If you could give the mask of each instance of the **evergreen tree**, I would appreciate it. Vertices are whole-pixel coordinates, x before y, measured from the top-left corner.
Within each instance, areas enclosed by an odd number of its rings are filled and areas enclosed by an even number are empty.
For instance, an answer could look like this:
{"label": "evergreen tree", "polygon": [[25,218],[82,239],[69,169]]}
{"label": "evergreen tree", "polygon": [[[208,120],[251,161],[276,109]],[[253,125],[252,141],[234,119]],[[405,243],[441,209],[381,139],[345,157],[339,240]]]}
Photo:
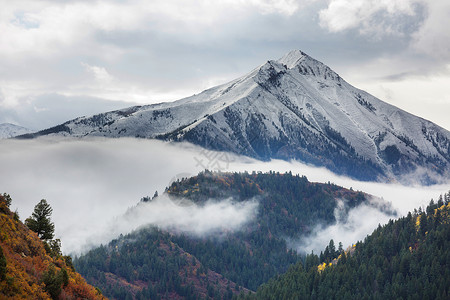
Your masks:
{"label": "evergreen tree", "polygon": [[2,248],[0,246],[0,280],[4,280],[6,276],[7,266],[7,262],[5,256],[4,256]]}
{"label": "evergreen tree", "polygon": [[51,240],[54,235],[54,224],[50,218],[53,210],[46,200],[42,199],[35,207],[31,217],[27,218],[25,221],[25,225],[31,230],[37,233],[39,237],[43,240]]}
{"label": "evergreen tree", "polygon": [[60,296],[63,286],[66,287],[69,283],[69,276],[67,270],[63,268],[57,272],[54,265],[50,265],[47,271],[44,272],[42,276],[42,282],[45,286],[45,290],[49,293],[52,299],[60,299]]}
{"label": "evergreen tree", "polygon": [[3,197],[4,199],[8,208],[10,207],[12,200],[9,194],[5,193],[4,192]]}
{"label": "evergreen tree", "polygon": [[344,251],[342,242],[339,242],[338,250],[338,254],[340,254]]}
{"label": "evergreen tree", "polygon": [[[449,271],[450,267],[450,238],[450,205],[436,207],[436,203],[432,202],[425,210],[421,209],[395,221],[390,220],[388,224],[379,227],[362,242],[358,242],[353,249],[342,254],[336,265],[318,264],[318,258],[312,263],[313,254],[306,257],[304,269],[300,262],[285,273],[260,286],[255,294],[240,297],[240,299],[381,299],[448,299],[450,283]],[[333,246],[330,242],[322,256],[332,252]]]}
{"label": "evergreen tree", "polygon": [[330,254],[330,258],[331,260],[336,257],[336,250],[335,246],[334,241],[335,240],[331,239],[328,246],[329,248]]}

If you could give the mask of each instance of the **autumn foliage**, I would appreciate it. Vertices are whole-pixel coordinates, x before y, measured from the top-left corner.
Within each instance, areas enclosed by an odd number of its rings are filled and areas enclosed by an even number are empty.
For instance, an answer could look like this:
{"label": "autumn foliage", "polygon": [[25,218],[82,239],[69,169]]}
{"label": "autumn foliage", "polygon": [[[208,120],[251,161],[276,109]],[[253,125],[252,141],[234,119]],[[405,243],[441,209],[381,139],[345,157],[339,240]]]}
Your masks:
{"label": "autumn foliage", "polygon": [[87,284],[80,274],[75,272],[68,259],[60,255],[56,257],[52,257],[47,254],[43,243],[35,232],[28,229],[19,219],[16,214],[10,211],[9,207],[11,200],[8,195],[0,195],[0,288],[0,299],[93,299],[105,299],[94,287]]}

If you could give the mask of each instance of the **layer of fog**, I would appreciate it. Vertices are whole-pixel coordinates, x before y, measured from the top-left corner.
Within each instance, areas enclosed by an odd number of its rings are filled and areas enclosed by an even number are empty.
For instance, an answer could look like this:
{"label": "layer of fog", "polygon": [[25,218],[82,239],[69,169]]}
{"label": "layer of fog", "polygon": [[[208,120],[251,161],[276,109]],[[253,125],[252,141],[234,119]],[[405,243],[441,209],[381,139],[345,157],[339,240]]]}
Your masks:
{"label": "layer of fog", "polygon": [[106,244],[113,239],[123,233],[131,232],[142,227],[151,225],[175,233],[182,233],[199,237],[210,235],[220,236],[225,233],[229,233],[234,232],[240,229],[249,222],[255,219],[257,212],[258,203],[255,199],[243,202],[235,202],[231,199],[226,199],[218,201],[209,201],[200,206],[193,203],[186,199],[170,199],[166,193],[148,202],[141,202],[135,206],[128,209],[124,215],[118,216],[96,228],[94,233],[90,232],[90,228],[85,227],[84,235],[88,237],[83,242],[71,246],[71,251],[75,253],[81,253],[83,249],[91,248],[100,244],[98,243]]}
{"label": "layer of fog", "polygon": [[343,244],[344,249],[362,239],[373,231],[380,224],[385,224],[391,219],[395,218],[395,216],[386,213],[370,205],[364,204],[350,210],[344,217],[340,212],[340,207],[338,206],[335,210],[334,214],[337,221],[336,224],[325,227],[321,224],[318,224],[313,230],[312,234],[299,240],[287,240],[290,247],[302,253],[308,254],[312,252],[318,254],[326,248],[332,238],[337,248],[339,241]]}
{"label": "layer of fog", "polygon": [[[431,198],[436,199],[440,194],[450,190],[450,184],[425,187],[418,186],[408,187],[399,185],[361,182],[338,176],[324,169],[312,167],[298,162],[277,161],[263,162],[224,153],[210,152],[189,144],[173,144],[151,140],[125,139],[92,139],[84,140],[62,139],[41,139],[28,141],[0,140],[0,192],[10,193],[13,199],[12,209],[17,209],[22,220],[31,215],[34,205],[44,197],[53,207],[53,220],[56,226],[56,237],[61,238],[64,252],[77,251],[85,246],[102,243],[114,235],[121,233],[126,234],[130,230],[149,222],[143,218],[132,219],[134,223],[127,224],[124,214],[128,208],[135,206],[142,197],[152,195],[156,190],[161,194],[174,178],[194,175],[205,168],[223,171],[291,171],[296,174],[306,175],[310,181],[323,182],[330,182],[357,190],[361,190],[390,201],[400,214],[404,214],[413,209],[427,204]],[[361,208],[351,213],[347,222],[319,231],[308,249],[322,249],[332,239],[350,244],[365,237],[369,233],[380,223],[385,223],[387,218],[373,210]],[[105,234],[105,228],[112,223],[123,224]],[[178,217],[165,219],[168,224],[177,221]],[[191,223],[186,227],[196,227],[195,223]],[[210,228],[216,228],[221,225],[212,224]]]}

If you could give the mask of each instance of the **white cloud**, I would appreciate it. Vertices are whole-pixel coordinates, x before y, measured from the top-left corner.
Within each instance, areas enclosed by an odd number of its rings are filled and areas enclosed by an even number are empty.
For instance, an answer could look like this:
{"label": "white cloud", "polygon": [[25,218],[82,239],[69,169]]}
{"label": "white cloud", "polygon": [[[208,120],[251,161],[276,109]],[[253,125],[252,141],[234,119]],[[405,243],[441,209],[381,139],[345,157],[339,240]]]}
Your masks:
{"label": "white cloud", "polygon": [[[373,69],[364,70],[360,67],[369,61],[376,62],[380,59],[390,58],[388,63],[377,69],[389,70],[383,73],[415,71],[424,67],[428,73],[437,73],[447,62],[449,40],[448,31],[441,29],[448,19],[448,1],[403,0],[389,1],[301,0],[258,0],[184,1],[182,6],[175,0],[157,0],[151,2],[140,0],[114,1],[42,1],[22,0],[18,1],[4,1],[0,15],[0,85],[3,95],[0,105],[17,109],[46,94],[57,94],[69,97],[98,97],[115,101],[119,100],[146,104],[174,100],[196,93],[217,83],[222,83],[244,74],[267,59],[274,59],[294,48],[299,48],[318,58],[322,58],[340,73],[352,73],[351,69],[359,68],[366,83]],[[81,62],[91,67],[92,74],[104,80],[88,81],[85,75],[87,68]],[[361,35],[330,34],[326,32],[344,32],[351,29],[360,31]],[[322,25],[325,31],[318,26],[319,20]]]}
{"label": "white cloud", "polygon": [[[293,15],[299,8],[301,5],[305,5],[312,1],[285,0],[284,0],[252,0],[248,1],[263,13],[278,13],[283,14],[289,16]],[[239,2],[242,3],[242,1]]]}
{"label": "white cloud", "polygon": [[91,115],[119,109],[137,104],[123,101],[112,101],[93,97],[73,96],[66,96],[58,94],[44,94],[34,97],[27,97],[14,99],[13,103],[1,99],[1,87],[0,89],[0,123],[11,122],[15,124],[19,124],[33,130],[42,130],[65,122],[72,119],[82,116]]}
{"label": "white cloud", "polygon": [[[69,236],[76,233],[72,238],[65,239],[65,243],[64,247],[74,253],[81,253],[85,250],[101,244],[106,244],[113,239],[117,238],[121,234],[125,234],[147,226],[153,226],[176,233],[183,233],[201,237],[209,235],[213,235],[218,237],[223,234],[238,231],[246,224],[253,221],[257,214],[258,201],[252,200],[241,202],[235,202],[231,199],[223,199],[212,201],[208,201],[203,205],[200,206],[192,203],[188,204],[189,200],[174,200],[169,198],[167,194],[163,194],[149,202],[141,202],[135,206],[129,209],[123,214],[96,226],[95,232],[92,232],[92,227],[80,225],[77,229],[70,228],[65,232],[60,233],[64,236]],[[80,240],[78,239],[81,234],[84,238]]]}
{"label": "white cloud", "polygon": [[[228,31],[242,33],[236,24],[244,25],[248,17],[267,14],[290,15],[300,7],[296,1],[255,0],[251,2],[237,0],[209,1],[184,1],[182,6],[178,1],[132,1],[24,1],[3,2],[0,17],[0,85],[3,96],[0,105],[6,105],[17,109],[19,105],[26,105],[24,99],[32,99],[47,94],[57,94],[68,96],[100,97],[109,100],[150,103],[179,99],[210,87],[205,85],[212,80],[204,72],[209,66],[190,63],[185,56],[196,56],[190,47],[208,50],[206,45],[225,43],[230,37]],[[236,73],[221,74],[216,70],[213,75],[228,80],[234,77]],[[94,75],[95,81],[89,80],[84,76],[86,71]]]}
{"label": "white cloud", "polygon": [[[377,97],[416,115],[430,120],[447,129],[450,129],[450,123],[444,112],[450,108],[450,74],[448,66],[450,65],[450,32],[443,29],[450,19],[450,2],[443,0],[432,1],[416,0],[392,1],[360,1],[330,0],[326,8],[321,10],[319,14],[322,27],[333,33],[359,32],[359,38],[366,40],[369,46],[376,47],[381,46],[379,54],[370,59],[358,64],[347,64],[340,73],[344,78],[357,87],[365,90]],[[394,46],[392,50],[387,49]]]}
{"label": "white cloud", "polygon": [[87,72],[92,73],[95,79],[100,83],[104,84],[108,84],[112,82],[114,78],[107,71],[104,67],[94,66],[92,66],[86,63],[82,62],[81,65],[85,68]]}
{"label": "white cloud", "polygon": [[[380,34],[399,33],[392,26],[396,18],[403,16],[401,15],[411,16],[415,16],[415,5],[422,1],[418,0],[358,0],[354,1],[346,0],[331,0],[326,9],[319,11],[320,24],[332,32],[337,32],[355,28],[359,29],[360,33],[371,34],[375,33]],[[384,25],[385,19],[392,19]]]}
{"label": "white cloud", "polygon": [[445,0],[425,1],[427,0],[359,0],[355,1],[345,0],[330,0],[327,7],[319,11],[320,25],[331,32],[340,32],[352,29],[357,29],[361,35],[381,37],[388,35],[406,35],[410,42],[410,49],[437,59],[444,59],[448,62],[450,58],[450,32],[444,29],[450,25],[450,2]]}
{"label": "white cloud", "polygon": [[[291,15],[299,8],[298,1],[288,0],[279,1],[267,0],[254,0],[249,3],[237,0],[211,1],[184,1],[182,6],[178,1],[159,0],[150,2],[146,1],[132,1],[116,2],[98,1],[94,2],[82,1],[57,2],[53,1],[15,1],[2,5],[2,12],[0,16],[0,28],[2,32],[0,39],[0,54],[12,57],[27,55],[32,57],[41,56],[54,57],[55,55],[63,57],[74,51],[104,57],[113,54],[112,48],[103,48],[109,51],[96,51],[107,45],[99,45],[95,35],[99,31],[107,32],[145,30],[149,27],[156,29],[161,33],[174,33],[182,31],[194,31],[198,30],[205,32],[222,23],[230,23],[255,11],[266,14],[276,14]],[[95,48],[84,47],[93,45]],[[121,54],[120,50],[115,54]],[[233,18],[228,17],[233,14]]]}
{"label": "white cloud", "polygon": [[[405,109],[450,128],[448,117],[450,99],[448,70],[450,37],[447,29],[450,8],[447,0],[378,0],[334,0],[326,1],[260,0],[183,1],[183,5],[174,0],[140,1],[48,1],[4,1],[0,13],[0,120],[12,122],[39,129],[79,116],[125,107],[127,103],[109,101],[118,100],[146,103],[178,99],[244,74],[265,60],[279,57],[292,48],[300,48],[316,58],[316,51],[348,81]],[[54,219],[65,250],[75,249],[78,241],[93,239],[93,229],[100,228],[138,201],[143,196],[153,194],[154,190],[162,191],[175,174],[184,173],[195,175],[201,169],[194,158],[199,156],[197,147],[175,146],[156,141],[125,140],[79,141],[2,141],[0,146],[0,192],[9,192],[23,219],[30,214],[33,206],[42,198],[49,200],[54,208]],[[335,175],[328,171],[293,162],[274,161],[263,163],[248,159],[238,159],[226,170],[287,171],[308,175],[309,180],[324,182],[329,181],[384,197],[403,213],[425,203],[449,189],[448,185],[423,188],[359,182]],[[321,234],[327,243],[330,237],[339,242],[342,230],[336,227]],[[380,77],[388,77],[400,73],[406,75],[380,82]],[[343,231],[350,236],[348,240],[363,238],[362,233],[351,236],[351,231]],[[352,30],[359,31],[359,36],[336,34]],[[317,15],[323,28],[336,35],[326,34],[319,28]],[[355,229],[365,224],[355,223]]]}
{"label": "white cloud", "polygon": [[419,52],[428,55],[437,59],[444,59],[448,62],[450,59],[450,32],[448,29],[450,26],[450,2],[446,0],[434,0],[432,1],[426,1],[427,5],[427,17],[418,31],[413,34],[413,38],[412,47]]}
{"label": "white cloud", "polygon": [[[0,175],[0,192],[10,193],[13,199],[12,210],[18,208],[22,221],[30,215],[35,204],[44,197],[53,206],[53,220],[56,226],[56,236],[62,239],[64,251],[78,251],[82,245],[93,245],[96,239],[100,243],[118,232],[123,233],[145,223],[145,215],[152,214],[148,209],[136,214],[135,223],[126,221],[122,216],[127,209],[134,206],[143,196],[152,196],[157,189],[160,195],[178,173],[185,177],[196,174],[203,169],[197,162],[205,156],[200,148],[189,144],[171,144],[159,141],[128,139],[93,139],[83,140],[61,139],[43,139],[23,141],[7,140],[0,140],[0,164],[2,168]],[[342,186],[364,191],[392,202],[393,207],[403,214],[429,202],[432,197],[436,199],[440,193],[450,190],[450,184],[430,187],[407,187],[398,185],[361,182],[338,176],[322,168],[316,168],[296,162],[276,161],[262,162],[247,158],[229,155],[228,164],[222,164],[222,171],[290,171],[307,176],[310,181],[321,182],[330,181]],[[235,212],[227,214],[239,224],[243,220],[240,213],[251,212],[254,204],[246,203],[250,206],[220,205],[213,207],[216,211]],[[153,224],[178,224],[181,229],[195,231],[196,218],[186,218],[183,224],[160,215]],[[345,241],[342,235],[333,235],[336,231],[325,238],[332,238],[336,241]],[[356,227],[363,226],[367,216],[355,214],[360,217]],[[225,214],[220,225],[227,222],[234,223]],[[123,220],[117,228],[111,227],[115,220]],[[354,233],[348,240],[365,238]],[[157,209],[170,209],[167,203]],[[199,210],[194,215],[208,212]],[[207,224],[212,224],[210,219],[206,219]],[[105,231],[110,235],[102,236]],[[366,234],[368,229],[360,234]]]}
{"label": "white cloud", "polygon": [[378,224],[385,224],[394,217],[385,214],[373,207],[366,205],[361,205],[349,211],[347,218],[345,220],[337,218],[337,223],[333,225],[326,227],[319,225],[313,229],[313,233],[309,236],[298,241],[290,241],[290,246],[298,251],[309,254],[312,251],[317,254],[324,250],[332,238],[337,248],[338,243],[342,242],[344,249],[361,240],[366,236],[370,234],[377,228]]}

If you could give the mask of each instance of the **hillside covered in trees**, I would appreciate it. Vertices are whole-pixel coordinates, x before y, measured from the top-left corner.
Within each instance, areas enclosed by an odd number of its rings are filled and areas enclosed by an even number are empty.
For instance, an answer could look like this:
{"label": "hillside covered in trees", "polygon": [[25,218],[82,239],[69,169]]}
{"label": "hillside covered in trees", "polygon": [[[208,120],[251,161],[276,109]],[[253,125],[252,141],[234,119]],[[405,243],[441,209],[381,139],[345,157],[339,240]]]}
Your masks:
{"label": "hillside covered in trees", "polygon": [[54,251],[39,238],[38,234],[26,227],[19,219],[18,214],[10,211],[11,198],[6,193],[0,196],[0,299],[104,299],[99,290],[89,285],[81,275],[75,271],[70,258]]}
{"label": "hillside covered in trees", "polygon": [[[74,260],[77,269],[90,282],[100,287],[106,296],[114,298],[147,299],[150,295],[154,299],[176,297],[186,298],[229,299],[234,295],[249,290],[254,290],[274,276],[287,271],[289,267],[301,259],[302,255],[290,249],[286,243],[286,238],[297,239],[310,233],[318,223],[325,226],[336,223],[335,212],[338,199],[344,203],[343,214],[363,203],[370,205],[370,195],[329,184],[311,183],[304,177],[287,173],[213,173],[206,171],[196,176],[175,182],[166,189],[166,194],[174,200],[187,199],[200,206],[210,201],[218,201],[229,198],[239,202],[255,199],[259,202],[257,217],[238,232],[225,232],[217,236],[213,235],[198,237],[178,232],[165,232],[153,227],[121,237],[107,245],[97,248]],[[388,205],[378,208],[388,213],[393,213]],[[140,205],[144,205],[153,199],[146,197]]]}
{"label": "hillside covered in trees", "polygon": [[334,253],[337,260],[322,256],[322,261],[317,255],[308,255],[305,262],[299,262],[286,273],[261,286],[256,293],[239,297],[243,299],[443,299],[449,299],[450,295],[450,192],[439,198],[437,202],[431,201],[428,207],[423,211],[419,209],[395,221],[391,221],[384,226],[380,226],[362,242],[358,242],[350,251]]}
{"label": "hillside covered in trees", "polygon": [[207,268],[195,257],[185,251],[172,241],[171,235],[153,227],[120,237],[112,241],[108,245],[97,248],[91,251],[86,255],[75,260],[76,268],[92,283],[100,287],[109,298],[118,299],[230,299],[241,291],[248,292],[221,275]]}

